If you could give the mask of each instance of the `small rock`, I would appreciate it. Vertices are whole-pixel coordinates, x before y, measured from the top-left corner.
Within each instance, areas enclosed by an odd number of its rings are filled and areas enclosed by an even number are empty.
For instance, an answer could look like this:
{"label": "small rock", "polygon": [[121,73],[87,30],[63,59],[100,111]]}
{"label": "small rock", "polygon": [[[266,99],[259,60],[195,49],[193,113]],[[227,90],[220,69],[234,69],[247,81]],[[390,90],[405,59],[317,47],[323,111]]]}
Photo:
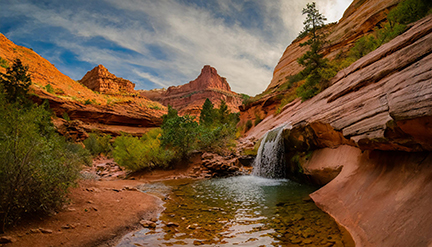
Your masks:
{"label": "small rock", "polygon": [[195,229],[198,227],[198,224],[194,223],[195,224],[188,225],[187,228],[188,229],[194,230]]}
{"label": "small rock", "polygon": [[89,200],[88,199],[87,203],[91,204],[95,203],[93,201]]}
{"label": "small rock", "polygon": [[152,221],[142,220],[141,219],[140,223],[143,227],[148,228],[156,228],[156,223]]}
{"label": "small rock", "polygon": [[76,210],[77,209],[70,207],[72,208],[67,208],[66,211],[71,212],[75,212]]}
{"label": "small rock", "polygon": [[178,223],[172,222],[168,222],[166,225],[166,226],[171,227],[177,227],[180,225]]}
{"label": "small rock", "polygon": [[40,230],[38,229],[30,229],[30,233],[40,233]]}
{"label": "small rock", "polygon": [[121,192],[121,190],[113,188],[112,190],[116,192]]}
{"label": "small rock", "polygon": [[89,208],[95,211],[97,211],[99,210],[95,207],[94,207]]}
{"label": "small rock", "polygon": [[158,219],[154,217],[150,219],[150,221],[155,222],[159,221],[158,220]]}
{"label": "small rock", "polygon": [[53,232],[53,231],[49,229],[39,228],[40,232],[44,233],[45,234],[52,234]]}
{"label": "small rock", "polygon": [[16,239],[10,236],[3,236],[1,237],[0,238],[0,244],[3,244],[16,242]]}

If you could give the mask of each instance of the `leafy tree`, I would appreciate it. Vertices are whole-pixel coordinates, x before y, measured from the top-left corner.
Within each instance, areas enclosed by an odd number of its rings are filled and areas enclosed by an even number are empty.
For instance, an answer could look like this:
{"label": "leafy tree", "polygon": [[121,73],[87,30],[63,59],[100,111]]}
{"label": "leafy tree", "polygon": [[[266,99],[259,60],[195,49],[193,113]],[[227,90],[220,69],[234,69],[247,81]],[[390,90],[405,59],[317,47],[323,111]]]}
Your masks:
{"label": "leafy tree", "polygon": [[127,168],[130,170],[135,171],[157,167],[167,168],[174,158],[175,152],[169,149],[164,149],[161,145],[161,140],[159,139],[162,133],[162,129],[153,129],[144,135],[139,139],[135,137],[124,135],[116,138],[114,144],[115,147],[113,153],[114,158],[119,165]]}
{"label": "leafy tree", "polygon": [[168,110],[167,114],[162,116],[164,124],[167,120],[172,119],[178,117],[178,111],[173,108],[171,107],[173,106],[168,105]]}
{"label": "leafy tree", "polygon": [[27,100],[27,95],[29,88],[31,84],[31,79],[28,73],[28,66],[23,65],[20,59],[16,59],[12,67],[8,68],[6,74],[0,73],[0,83],[3,87],[3,88],[6,93],[5,97],[8,102],[17,102],[26,105],[30,104],[28,98]]}
{"label": "leafy tree", "polygon": [[216,110],[215,112],[214,106],[211,101],[207,98],[203,105],[200,115],[199,121],[200,125],[209,126],[213,125],[215,122]]}
{"label": "leafy tree", "polygon": [[160,139],[162,147],[172,149],[176,151],[182,158],[187,156],[196,148],[197,142],[197,133],[199,133],[199,126],[194,117],[186,115],[187,116],[174,116],[170,118],[166,117],[162,126],[163,134]]}

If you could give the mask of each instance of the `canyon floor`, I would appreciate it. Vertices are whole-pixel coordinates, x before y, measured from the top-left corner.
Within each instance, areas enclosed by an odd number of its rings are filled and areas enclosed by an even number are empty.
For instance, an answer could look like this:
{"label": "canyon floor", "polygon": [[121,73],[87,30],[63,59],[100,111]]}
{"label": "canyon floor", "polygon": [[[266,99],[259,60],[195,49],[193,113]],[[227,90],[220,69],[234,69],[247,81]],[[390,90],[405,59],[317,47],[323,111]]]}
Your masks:
{"label": "canyon floor", "polygon": [[[71,189],[67,204],[60,210],[49,216],[45,216],[20,222],[17,226],[12,227],[7,230],[7,236],[11,237],[13,242],[2,245],[7,247],[26,246],[38,247],[55,246],[114,246],[119,239],[126,233],[143,227],[138,223],[142,220],[148,220],[155,219],[162,210],[163,201],[158,197],[138,191],[134,186],[160,180],[190,177],[194,164],[190,164],[170,170],[160,170],[140,174],[124,179],[125,173],[119,170],[111,159],[102,158],[94,161],[93,166],[83,169],[83,178],[79,182],[77,187]],[[116,168],[109,170],[110,166]]]}

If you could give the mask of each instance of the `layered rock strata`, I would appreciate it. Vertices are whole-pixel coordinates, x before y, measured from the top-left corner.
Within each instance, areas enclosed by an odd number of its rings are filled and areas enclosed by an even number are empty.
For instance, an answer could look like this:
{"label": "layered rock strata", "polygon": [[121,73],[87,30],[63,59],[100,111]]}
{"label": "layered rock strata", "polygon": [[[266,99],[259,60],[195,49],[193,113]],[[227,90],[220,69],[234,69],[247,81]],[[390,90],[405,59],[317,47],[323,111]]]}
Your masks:
{"label": "layered rock strata", "polygon": [[207,98],[217,107],[220,105],[221,100],[225,101],[228,107],[231,112],[239,112],[238,108],[242,101],[241,97],[237,93],[232,92],[226,78],[219,76],[215,68],[208,65],[203,67],[200,75],[194,80],[186,84],[178,86],[172,86],[165,90],[160,90],[140,91],[141,95],[161,103],[166,106],[171,105],[174,109],[178,110],[180,115],[190,114],[191,115],[199,115],[203,104]]}
{"label": "layered rock strata", "polygon": [[427,246],[432,244],[431,198],[428,196],[432,187],[432,42],[432,16],[428,16],[416,23],[403,34],[339,72],[331,82],[331,86],[310,100],[303,102],[297,100],[285,106],[280,114],[269,116],[249,132],[248,139],[256,140],[262,137],[266,131],[287,123],[291,126],[284,131],[286,151],[290,153],[314,151],[311,159],[303,165],[304,173],[309,176],[316,182],[327,185],[311,195],[317,205],[334,217],[338,222],[349,230],[357,246]]}
{"label": "layered rock strata", "polygon": [[[397,5],[402,0],[354,0],[338,23],[329,25],[320,31],[326,33],[326,46],[323,52],[324,57],[331,60],[335,58],[338,54],[345,53],[352,47],[359,38],[373,31],[375,27],[379,25],[386,20],[386,16],[390,9]],[[240,124],[243,125],[249,120],[255,121],[257,117],[262,119],[275,113],[280,104],[283,97],[284,90],[278,90],[280,86],[289,80],[290,76],[295,75],[304,69],[296,60],[303,55],[308,50],[307,46],[300,46],[300,44],[306,41],[307,37],[294,40],[285,50],[274,70],[272,80],[266,90],[267,95],[262,95],[262,98],[251,104],[241,106],[241,120]]]}
{"label": "layered rock strata", "polygon": [[90,89],[95,91],[108,94],[129,93],[133,93],[135,92],[134,88],[135,84],[128,80],[121,78],[117,77],[113,74],[108,71],[103,65],[98,65],[90,71],[88,71],[84,77],[79,81],[84,85]]}

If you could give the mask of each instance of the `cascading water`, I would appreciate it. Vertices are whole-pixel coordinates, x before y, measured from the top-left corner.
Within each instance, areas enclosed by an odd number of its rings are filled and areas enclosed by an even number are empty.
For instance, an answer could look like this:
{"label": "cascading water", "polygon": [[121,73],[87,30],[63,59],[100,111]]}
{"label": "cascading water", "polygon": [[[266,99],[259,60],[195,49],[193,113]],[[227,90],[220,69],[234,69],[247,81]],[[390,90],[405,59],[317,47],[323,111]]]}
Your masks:
{"label": "cascading water", "polygon": [[286,168],[284,154],[284,142],[282,136],[283,131],[287,125],[284,125],[267,132],[264,136],[262,140],[256,157],[254,162],[253,169],[253,175],[268,178],[286,178]]}

